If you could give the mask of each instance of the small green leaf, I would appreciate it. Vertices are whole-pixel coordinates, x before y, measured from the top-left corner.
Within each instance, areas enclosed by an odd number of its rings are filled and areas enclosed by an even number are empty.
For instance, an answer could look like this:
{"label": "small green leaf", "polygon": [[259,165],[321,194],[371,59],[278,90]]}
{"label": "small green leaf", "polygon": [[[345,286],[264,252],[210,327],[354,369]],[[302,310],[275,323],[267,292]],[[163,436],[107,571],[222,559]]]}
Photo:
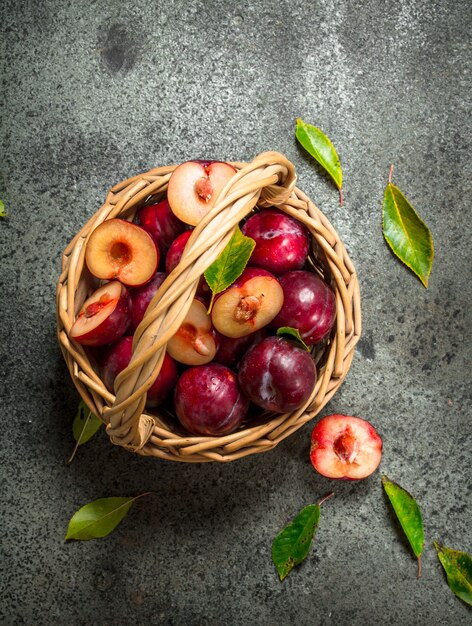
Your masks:
{"label": "small green leaf", "polygon": [[448,584],[451,589],[456,596],[468,604],[472,606],[472,558],[468,553],[459,551],[445,547],[440,547],[436,541],[434,545],[440,561],[446,573]]}
{"label": "small green leaf", "polygon": [[434,256],[434,247],[431,233],[426,225],[417,214],[415,210],[399,189],[389,181],[384,192],[383,205],[383,233],[386,240],[395,255],[417,275],[426,288],[428,284],[428,280],[431,272]]}
{"label": "small green leaf", "polygon": [[283,581],[295,565],[299,564],[305,559],[309,552],[313,537],[316,531],[320,515],[320,505],[333,494],[331,493],[323,499],[320,503],[309,505],[300,511],[297,515],[275,538],[272,545],[272,559],[277,569],[281,581]]}
{"label": "small green leaf", "polygon": [[78,410],[72,425],[73,434],[76,444],[68,461],[69,465],[72,462],[79,446],[87,442],[98,430],[102,424],[102,421],[93,414],[83,400],[81,399],[78,406]]}
{"label": "small green leaf", "polygon": [[228,287],[241,275],[245,268],[255,246],[255,241],[244,235],[238,227],[234,233],[229,242],[220,255],[210,266],[204,273],[205,278],[212,292],[213,297]]}
{"label": "small green leaf", "polygon": [[88,441],[99,429],[103,422],[91,412],[83,400],[80,400],[77,413],[74,419],[72,427],[74,438],[78,445],[82,445]]}
{"label": "small green leaf", "polygon": [[396,483],[391,481],[386,476],[382,476],[382,484],[397,517],[413,551],[418,560],[418,577],[421,577],[421,555],[423,551],[424,543],[424,532],[421,512],[418,505],[412,495]]}
{"label": "small green leaf", "polygon": [[[331,177],[340,191],[342,190],[342,169],[338,155],[330,139],[318,128],[304,122],[299,117],[296,121],[296,138],[303,147],[327,172]],[[341,205],[342,203],[342,194],[341,196]]]}
{"label": "small green leaf", "polygon": [[2,218],[7,216],[5,208],[5,206],[2,200],[0,200],[0,217],[2,217]]}
{"label": "small green leaf", "polygon": [[302,338],[298,329],[290,327],[280,327],[276,332],[276,336],[289,336],[295,338],[306,351],[309,351],[309,347],[305,343]]}
{"label": "small green leaf", "polygon": [[113,497],[98,499],[82,507],[74,514],[69,523],[67,533],[65,539],[84,540],[88,540],[103,537],[111,533],[126,515],[135,500],[149,494],[145,493],[133,498],[117,497]]}

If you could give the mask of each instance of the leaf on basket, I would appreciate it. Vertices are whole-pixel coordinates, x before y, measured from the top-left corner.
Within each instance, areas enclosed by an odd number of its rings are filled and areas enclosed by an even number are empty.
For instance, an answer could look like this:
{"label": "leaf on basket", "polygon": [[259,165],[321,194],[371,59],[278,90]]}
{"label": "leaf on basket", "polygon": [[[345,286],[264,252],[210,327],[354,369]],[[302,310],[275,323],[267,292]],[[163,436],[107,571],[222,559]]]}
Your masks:
{"label": "leaf on basket", "polygon": [[277,569],[281,581],[283,581],[293,568],[296,565],[302,562],[307,556],[309,552],[313,538],[317,528],[320,516],[320,505],[327,499],[331,497],[334,493],[329,493],[320,503],[309,505],[300,511],[297,515],[277,536],[274,540],[272,546],[272,559]]}
{"label": "leaf on basket", "polygon": [[71,463],[79,446],[87,442],[99,429],[102,424],[102,421],[94,415],[82,399],[79,402],[77,413],[74,419],[72,426],[73,435],[76,442],[74,449],[68,462]]}
{"label": "leaf on basket", "polygon": [[290,327],[281,327],[277,329],[276,334],[278,336],[288,336],[295,339],[306,351],[310,350],[309,348],[303,340],[298,329]]}
{"label": "leaf on basket", "polygon": [[212,263],[204,273],[204,276],[212,292],[212,302],[215,295],[223,291],[233,283],[243,272],[247,264],[255,246],[255,241],[249,237],[245,236],[237,226],[229,242],[217,259]]}
{"label": "leaf on basket", "polygon": [[382,484],[397,517],[413,551],[418,560],[418,579],[421,575],[421,555],[423,551],[424,543],[424,533],[422,517],[420,509],[416,501],[412,495],[396,483],[383,476],[382,479]]}
{"label": "leaf on basket", "polygon": [[335,183],[340,193],[340,204],[342,205],[343,201],[342,190],[342,169],[338,155],[334,146],[328,137],[318,128],[304,122],[299,117],[296,121],[296,138],[303,147],[326,171],[331,177]]}
{"label": "leaf on basket", "polygon": [[79,402],[78,410],[73,422],[72,428],[75,441],[80,445],[86,443],[98,430],[103,423],[99,418],[94,415],[82,399]]}
{"label": "leaf on basket", "polygon": [[398,188],[392,184],[390,178],[384,193],[383,204],[383,232],[385,239],[395,255],[416,274],[426,288],[427,288],[434,257],[434,247],[431,233],[427,226],[420,218],[413,207]]}
{"label": "leaf on basket", "polygon": [[0,217],[2,218],[7,216],[5,208],[5,206],[2,200],[0,200]]}
{"label": "leaf on basket", "polygon": [[104,537],[111,533],[127,514],[135,500],[147,495],[152,492],[148,492],[134,497],[111,497],[98,499],[80,508],[72,517],[69,523],[65,540],[80,540],[84,541]]}
{"label": "leaf on basket", "polygon": [[447,581],[450,588],[456,596],[468,604],[472,606],[472,558],[468,553],[440,546],[437,542],[434,542],[434,546],[437,552],[438,557],[443,567],[447,577]]}

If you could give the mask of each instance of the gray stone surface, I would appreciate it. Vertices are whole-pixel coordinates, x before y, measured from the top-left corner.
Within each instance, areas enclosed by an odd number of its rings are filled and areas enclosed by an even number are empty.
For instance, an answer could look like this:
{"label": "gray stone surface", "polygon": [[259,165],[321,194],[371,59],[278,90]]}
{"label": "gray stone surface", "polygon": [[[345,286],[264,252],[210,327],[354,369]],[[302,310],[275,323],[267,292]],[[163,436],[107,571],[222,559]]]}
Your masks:
{"label": "gray stone surface", "polygon": [[[155,624],[172,625],[471,624],[471,611],[450,593],[431,544],[434,539],[470,552],[471,462],[471,361],[470,60],[471,4],[466,1],[365,1],[304,0],[220,2],[216,1],[4,0],[1,4],[2,52],[0,193],[10,216],[0,223],[2,510],[2,624]],[[384,438],[382,470],[411,490],[420,501],[427,531],[422,580],[415,580],[416,567],[383,495],[378,474],[365,482],[335,484],[336,497],[325,506],[316,542],[308,560],[281,585],[271,562],[271,540],[297,511],[334,487],[313,472],[308,461],[310,424],[269,453],[228,464],[185,465],[139,458],[110,445],[103,432],[81,449],[70,468],[66,462],[72,448],[71,425],[78,399],[56,343],[54,298],[62,248],[100,205],[110,184],[153,166],[200,156],[247,160],[264,150],[279,149],[296,163],[300,186],[317,202],[340,232],[357,267],[362,287],[364,334],[346,382],[324,412],[349,412],[372,420]],[[431,227],[437,256],[428,291],[392,256],[382,237],[380,221],[381,198],[390,162],[395,164],[394,179]],[[153,489],[157,496],[141,500],[114,534],[96,542],[66,544],[63,539],[70,515],[82,504],[102,496],[134,494]],[[345,176],[345,205],[340,209],[334,187],[294,141],[294,120],[299,116],[322,127],[339,149]]]}

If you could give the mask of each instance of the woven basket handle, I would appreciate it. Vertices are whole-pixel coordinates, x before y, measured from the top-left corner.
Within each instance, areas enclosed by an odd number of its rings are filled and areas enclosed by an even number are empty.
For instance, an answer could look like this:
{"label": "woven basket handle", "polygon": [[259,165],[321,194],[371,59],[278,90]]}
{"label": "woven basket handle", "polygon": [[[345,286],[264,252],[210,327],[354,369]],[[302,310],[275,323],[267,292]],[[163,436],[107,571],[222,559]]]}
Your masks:
{"label": "woven basket handle", "polygon": [[135,332],[133,340],[133,355],[128,367],[117,376],[115,383],[115,403],[104,411],[107,422],[107,431],[113,443],[136,450],[144,446],[152,434],[154,423],[153,417],[142,415],[145,405],[147,392],[159,374],[165,354],[167,342],[179,329],[195,296],[200,276],[218,257],[229,241],[238,223],[249,214],[256,204],[261,207],[277,206],[287,202],[296,184],[296,176],[293,164],[278,152],[267,152],[259,155],[250,164],[235,164],[237,172],[220,193],[214,207],[193,230],[179,264],[167,277],[150,303],[143,320]]}

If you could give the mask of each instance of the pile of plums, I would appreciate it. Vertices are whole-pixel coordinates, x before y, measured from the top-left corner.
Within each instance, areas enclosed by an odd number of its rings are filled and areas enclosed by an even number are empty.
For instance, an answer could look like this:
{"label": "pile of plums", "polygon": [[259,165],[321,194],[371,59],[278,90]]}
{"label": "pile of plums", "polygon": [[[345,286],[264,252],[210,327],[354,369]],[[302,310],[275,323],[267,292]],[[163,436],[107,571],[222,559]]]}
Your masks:
{"label": "pile of plums", "polygon": [[[303,406],[312,394],[316,380],[316,367],[310,352],[294,339],[275,334],[281,326],[297,329],[304,343],[310,347],[330,336],[336,317],[335,294],[307,263],[310,247],[309,234],[303,224],[279,210],[271,208],[255,211],[241,226],[242,232],[256,242],[246,269],[227,289],[216,295],[209,313],[211,290],[202,275],[196,295],[180,328],[168,343],[161,371],[147,394],[147,406],[152,407],[164,402],[173,402],[175,413],[186,430],[196,435],[225,435],[238,429],[246,417],[250,403],[265,410],[284,413]],[[132,335],[142,320],[149,303],[165,279],[178,264],[194,227],[213,206],[218,194],[236,172],[230,164],[213,161],[190,161],[177,166],[169,181],[166,198],[137,210],[134,223],[119,219],[110,219],[97,226],[87,241],[85,258],[88,269],[100,282],[100,286],[84,303],[71,330],[70,336],[81,345],[92,347],[105,385],[113,392],[115,377],[128,365],[132,355]]]}

